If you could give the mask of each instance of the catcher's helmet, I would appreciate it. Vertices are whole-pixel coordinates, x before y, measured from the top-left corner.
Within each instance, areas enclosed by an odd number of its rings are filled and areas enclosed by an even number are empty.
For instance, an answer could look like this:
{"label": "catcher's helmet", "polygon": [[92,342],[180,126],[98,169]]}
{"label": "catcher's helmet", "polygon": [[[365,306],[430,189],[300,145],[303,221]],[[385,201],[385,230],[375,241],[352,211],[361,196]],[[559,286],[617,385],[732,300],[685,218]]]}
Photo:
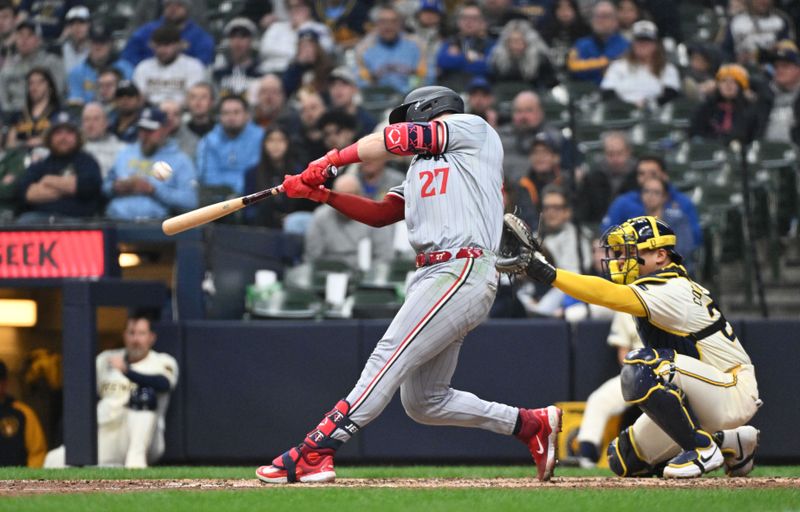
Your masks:
{"label": "catcher's helmet", "polygon": [[427,122],[443,112],[464,113],[464,103],[462,99],[455,91],[443,86],[427,86],[416,89],[408,94],[401,105],[392,110],[389,117],[390,124],[405,122]]}
{"label": "catcher's helmet", "polygon": [[674,263],[681,264],[683,260],[682,256],[675,250],[676,236],[671,227],[663,221],[651,216],[643,216],[630,219],[619,225],[610,227],[602,237],[603,246],[606,250],[606,257],[602,259],[604,269],[612,281],[619,284],[630,284],[639,277],[639,264],[643,262],[639,256],[639,251],[662,248],[666,250]]}

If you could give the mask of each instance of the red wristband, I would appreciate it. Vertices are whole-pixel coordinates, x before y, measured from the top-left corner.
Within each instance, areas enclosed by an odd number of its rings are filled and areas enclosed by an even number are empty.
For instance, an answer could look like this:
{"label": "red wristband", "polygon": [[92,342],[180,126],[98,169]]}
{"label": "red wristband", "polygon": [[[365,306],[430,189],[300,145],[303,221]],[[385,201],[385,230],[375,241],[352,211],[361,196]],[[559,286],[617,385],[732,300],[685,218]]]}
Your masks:
{"label": "red wristband", "polygon": [[338,167],[354,163],[361,162],[361,160],[358,154],[358,144],[357,142],[340,150],[333,149],[327,153],[327,157],[332,164]]}

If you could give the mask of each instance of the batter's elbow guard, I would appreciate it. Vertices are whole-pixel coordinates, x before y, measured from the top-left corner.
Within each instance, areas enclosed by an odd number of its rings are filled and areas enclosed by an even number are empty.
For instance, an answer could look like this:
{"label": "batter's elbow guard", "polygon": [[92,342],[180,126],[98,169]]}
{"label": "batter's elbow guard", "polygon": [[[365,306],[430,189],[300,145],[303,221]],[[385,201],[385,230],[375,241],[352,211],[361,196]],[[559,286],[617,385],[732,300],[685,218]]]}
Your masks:
{"label": "batter's elbow guard", "polygon": [[427,154],[436,155],[442,153],[445,146],[444,141],[445,137],[440,137],[440,133],[446,133],[446,128],[436,121],[414,123],[410,122],[391,124],[384,129],[384,144],[387,151],[395,155],[406,156],[418,154]]}

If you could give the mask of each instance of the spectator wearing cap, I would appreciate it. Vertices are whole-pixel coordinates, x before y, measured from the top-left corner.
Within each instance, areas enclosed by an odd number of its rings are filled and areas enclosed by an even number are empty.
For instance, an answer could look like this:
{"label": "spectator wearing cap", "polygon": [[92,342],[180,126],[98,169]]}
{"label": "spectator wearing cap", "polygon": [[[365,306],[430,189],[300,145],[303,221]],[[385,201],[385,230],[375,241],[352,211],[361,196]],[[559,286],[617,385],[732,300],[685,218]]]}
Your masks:
{"label": "spectator wearing cap", "polygon": [[8,369],[4,362],[0,360],[0,423],[3,427],[3,431],[0,437],[0,466],[17,466],[42,467],[47,450],[47,444],[39,418],[33,410],[26,404],[16,399],[8,393]]}
{"label": "spectator wearing cap", "polygon": [[259,70],[259,64],[256,53],[253,47],[253,41],[258,32],[256,25],[249,19],[244,17],[237,17],[228,22],[224,29],[225,43],[225,49],[224,54],[219,56],[212,70],[212,76],[213,82],[219,92],[220,96],[235,95],[245,95],[262,74]]}
{"label": "spectator wearing cap", "polygon": [[123,79],[130,79],[134,68],[126,61],[118,58],[113,49],[113,40],[111,34],[107,29],[100,27],[93,27],[89,34],[88,55],[68,72],[68,103],[74,105],[80,105],[97,99],[98,85],[98,74],[103,70],[110,67],[119,70]]}
{"label": "spectator wearing cap", "polygon": [[107,115],[101,104],[97,102],[89,102],[82,108],[81,123],[81,131],[84,141],[84,150],[95,158],[100,167],[101,174],[104,179],[108,174],[118,154],[126,145],[109,131],[109,123]]}
{"label": "spectator wearing cap", "polygon": [[517,94],[512,101],[512,114],[511,123],[500,128],[499,132],[504,150],[504,168],[506,182],[516,182],[524,176],[529,166],[529,151],[534,138],[541,133],[546,133],[559,144],[561,153],[561,160],[565,168],[569,168],[571,152],[567,144],[563,142],[559,131],[547,123],[539,96],[535,92],[526,90]]}
{"label": "spectator wearing cap", "polygon": [[619,33],[618,26],[617,11],[615,5],[607,0],[602,0],[593,5],[591,21],[592,34],[576,41],[567,58],[567,68],[572,79],[590,81],[599,85],[611,61],[618,59],[627,51],[631,43]]}
{"label": "spectator wearing cap", "polygon": [[476,77],[471,81],[467,87],[467,112],[480,117],[496,129],[498,121],[498,115],[495,109],[495,99],[490,81],[483,77]]}
{"label": "spectator wearing cap", "polygon": [[45,145],[49,151],[49,156],[29,166],[19,180],[18,190],[22,205],[23,211],[17,220],[17,224],[35,224],[55,222],[74,222],[93,217],[100,213],[101,201],[100,192],[102,181],[99,165],[93,157],[82,150],[81,136],[78,127],[68,114],[62,112],[55,119],[45,138]]}
{"label": "spectator wearing cap", "polygon": [[16,51],[14,46],[15,18],[16,14],[15,9],[15,4],[10,0],[0,0],[0,70],[6,60],[12,56]]}
{"label": "spectator wearing cap", "polygon": [[344,111],[356,117],[358,124],[357,139],[372,132],[377,123],[373,116],[357,103],[358,93],[357,81],[354,73],[344,66],[336,67],[332,72],[330,76],[328,94],[330,98],[331,107],[337,109]]}
{"label": "spectator wearing cap", "polygon": [[188,0],[164,0],[163,5],[163,13],[160,19],[148,23],[136,30],[131,36],[122,54],[123,58],[135,66],[146,59],[153,57],[154,49],[151,45],[152,35],[158,29],[165,26],[170,26],[176,28],[179,34],[179,39],[186,43],[186,47],[181,49],[188,56],[198,59],[205,66],[211,65],[214,59],[215,45],[213,38],[189,17],[189,5],[195,3]]}
{"label": "spectator wearing cap", "polygon": [[[178,148],[176,141],[167,135],[169,128],[166,114],[156,107],[145,107],[137,123],[138,131],[138,139],[136,143],[126,146],[118,155],[112,167],[103,182],[103,193],[109,200],[106,210],[106,216],[113,219],[132,221],[162,219],[170,215],[197,207],[196,174],[195,167],[190,158]],[[152,165],[158,161],[167,162],[173,169],[171,176],[162,182],[152,175]]]}
{"label": "spectator wearing cap", "polygon": [[170,98],[183,104],[188,87],[206,79],[206,71],[202,62],[195,58],[181,53],[185,45],[177,28],[170,25],[163,25],[152,32],[151,41],[155,55],[140,62],[135,67],[132,80],[140,90],[146,101],[156,104]]}
{"label": "spectator wearing cap", "polygon": [[647,19],[635,22],[632,29],[633,39],[632,44],[623,57],[611,63],[601,82],[604,98],[617,98],[641,108],[649,104],[663,105],[680,95],[681,83],[677,68],[667,60],[665,51],[659,39],[656,25]]}
{"label": "spectator wearing cap", "polygon": [[553,184],[563,185],[565,181],[561,173],[559,150],[559,144],[548,134],[543,132],[535,136],[529,150],[528,157],[529,168],[526,174],[516,182],[512,182],[510,189],[511,199],[519,210],[519,216],[531,226],[537,226],[541,207],[541,192],[546,185]]}
{"label": "spectator wearing cap", "polygon": [[17,54],[6,60],[0,72],[0,109],[6,114],[22,111],[25,106],[26,90],[26,77],[29,71],[36,67],[46,69],[52,74],[59,95],[64,91],[65,79],[63,63],[60,58],[45,51],[42,45],[41,28],[31,20],[24,20],[17,25],[15,32],[15,42]]}
{"label": "spectator wearing cap", "polygon": [[472,3],[465,3],[460,7],[457,18],[457,34],[442,43],[437,56],[438,76],[439,80],[459,88],[456,84],[468,83],[473,76],[485,76],[489,73],[488,58],[495,44],[495,40],[488,36],[487,24],[479,5]]}
{"label": "spectator wearing cap", "polygon": [[87,57],[89,49],[90,11],[86,6],[80,5],[70,8],[67,12],[65,18],[65,26],[61,38],[63,41],[61,45],[61,53],[64,66],[65,74],[69,74],[72,69]]}
{"label": "spectator wearing cap", "polygon": [[43,39],[48,42],[55,42],[61,35],[64,28],[65,17],[71,8],[75,6],[80,5],[80,1],[74,0],[50,0],[46,1],[34,0],[21,0],[18,4],[18,9],[19,13],[18,18],[28,20],[40,26],[40,34]]}
{"label": "spectator wearing cap", "polygon": [[115,106],[111,120],[111,131],[121,140],[128,143],[132,143],[137,140],[138,130],[137,124],[144,102],[137,86],[132,81],[124,80],[118,83],[115,93],[115,98],[114,102]]}
{"label": "spectator wearing cap", "polygon": [[761,102],[759,112],[768,112],[764,135],[765,139],[769,141],[800,143],[800,53],[796,44],[790,40],[785,40],[778,43],[773,60],[774,73],[766,91],[760,98]]}
{"label": "spectator wearing cap", "polygon": [[316,32],[310,30],[299,32],[297,42],[297,52],[284,73],[283,78],[283,86],[287,95],[292,96],[297,90],[304,89],[322,93],[327,91],[329,76],[333,68],[333,61],[320,45]]}
{"label": "spectator wearing cap", "polygon": [[556,68],[561,69],[565,68],[567,55],[571,47],[575,44],[577,40],[590,34],[591,29],[582,16],[576,0],[556,0],[550,19],[542,26],[540,34],[549,48],[550,61]]}
{"label": "spectator wearing cap", "polygon": [[373,14],[374,30],[356,46],[356,59],[358,66],[359,87],[380,86],[390,87],[403,94],[420,85],[426,85],[433,80],[425,58],[419,45],[405,34],[400,16],[396,9],[387,6],[374,9]]}
{"label": "spectator wearing cap", "polygon": [[771,51],[778,41],[786,39],[796,40],[793,24],[789,17],[782,11],[774,7],[773,0],[745,0],[746,7],[745,11],[733,16],[727,27],[722,47],[728,58],[744,65],[756,64],[760,52]]}
{"label": "spectator wearing cap", "polygon": [[241,96],[228,96],[219,101],[219,123],[205,136],[198,143],[196,157],[200,183],[204,186],[227,186],[236,196],[244,193],[244,178],[247,170],[254,166],[259,160],[259,150],[263,136],[264,130],[251,122],[247,102]]}
{"label": "spectator wearing cap", "polygon": [[261,69],[262,73],[283,73],[296,54],[298,34],[304,31],[312,31],[317,34],[320,46],[330,55],[335,49],[333,39],[330,28],[324,24],[315,20],[308,0],[288,0],[286,4],[289,12],[289,19],[285,21],[275,21],[265,30],[259,45],[259,52],[262,62]]}
{"label": "spectator wearing cap", "polygon": [[549,60],[547,46],[539,34],[527,20],[517,19],[507,23],[500,34],[498,42],[494,47],[489,57],[490,70],[493,77],[496,81],[505,81],[524,82],[534,89],[551,88],[557,84],[554,70]]}
{"label": "spectator wearing cap", "polygon": [[327,26],[331,31],[337,46],[343,49],[353,48],[364,36],[368,19],[368,14],[375,3],[374,0],[319,0],[313,3],[313,16]]}
{"label": "spectator wearing cap", "polygon": [[26,75],[27,90],[25,106],[22,112],[11,115],[9,123],[10,127],[5,145],[9,148],[23,147],[29,151],[44,145],[44,136],[51,125],[51,118],[57,114],[61,108],[59,96],[52,76],[48,70],[43,68],[34,68]]}
{"label": "spectator wearing cap", "polygon": [[703,103],[693,113],[689,129],[689,136],[699,138],[718,141],[726,145],[733,140],[738,140],[743,143],[748,143],[761,136],[763,122],[754,103],[751,98],[749,75],[745,68],[737,64],[722,65],[716,75],[717,88],[715,92]]}

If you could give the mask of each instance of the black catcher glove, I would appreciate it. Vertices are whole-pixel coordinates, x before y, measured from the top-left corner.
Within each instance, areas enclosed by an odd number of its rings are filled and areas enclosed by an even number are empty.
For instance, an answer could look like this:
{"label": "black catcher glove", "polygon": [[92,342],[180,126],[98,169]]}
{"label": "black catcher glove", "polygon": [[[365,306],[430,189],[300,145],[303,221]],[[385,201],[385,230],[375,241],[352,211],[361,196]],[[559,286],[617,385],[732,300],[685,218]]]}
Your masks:
{"label": "black catcher glove", "polygon": [[556,268],[548,260],[539,242],[532,238],[533,248],[533,253],[525,273],[531,278],[544,284],[551,285],[556,277]]}
{"label": "black catcher glove", "polygon": [[504,216],[503,230],[498,258],[496,262],[496,269],[502,273],[515,274],[521,274],[525,272],[532,258],[535,243],[530,229],[523,220],[511,213],[506,213]]}

